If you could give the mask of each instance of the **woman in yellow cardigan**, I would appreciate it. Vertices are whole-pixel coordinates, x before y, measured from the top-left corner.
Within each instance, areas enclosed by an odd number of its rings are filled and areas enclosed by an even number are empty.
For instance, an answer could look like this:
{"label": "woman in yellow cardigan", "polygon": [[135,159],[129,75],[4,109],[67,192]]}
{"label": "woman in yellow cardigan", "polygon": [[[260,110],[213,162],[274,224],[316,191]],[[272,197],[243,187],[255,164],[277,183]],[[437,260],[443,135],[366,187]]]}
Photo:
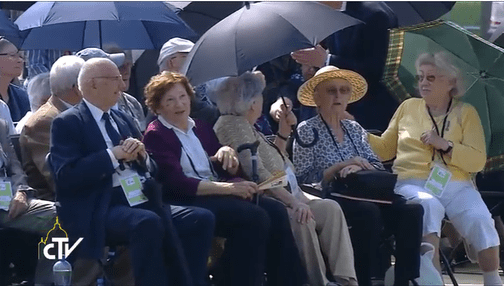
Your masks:
{"label": "woman in yellow cardigan", "polygon": [[[398,176],[395,192],[402,195],[407,199],[420,203],[424,208],[424,224],[423,229],[424,241],[431,243],[438,249],[442,220],[446,214],[456,228],[468,241],[478,253],[479,264],[483,272],[485,285],[503,285],[498,274],[499,258],[498,253],[499,239],[491,215],[471,181],[471,174],[482,170],[486,161],[485,139],[479,116],[472,106],[457,100],[463,93],[459,71],[451,62],[447,54],[442,53],[420,55],[416,62],[418,86],[421,97],[407,100],[399,106],[386,131],[380,137],[369,134],[369,141],[374,151],[384,160],[396,158],[393,165],[393,170]],[[437,249],[433,263],[440,269]]]}

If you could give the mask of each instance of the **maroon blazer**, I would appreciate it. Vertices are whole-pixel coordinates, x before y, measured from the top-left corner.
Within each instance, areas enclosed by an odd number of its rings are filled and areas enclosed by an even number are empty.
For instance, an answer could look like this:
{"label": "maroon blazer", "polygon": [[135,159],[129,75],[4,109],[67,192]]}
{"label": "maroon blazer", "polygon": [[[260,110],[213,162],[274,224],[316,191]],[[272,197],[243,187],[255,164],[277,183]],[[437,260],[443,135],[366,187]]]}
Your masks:
{"label": "maroon blazer", "polygon": [[[157,119],[150,123],[145,132],[143,140],[147,151],[158,166],[157,179],[163,186],[165,198],[170,201],[185,201],[193,199],[196,195],[198,184],[202,180],[188,177],[184,174],[180,161],[182,153],[182,146],[180,141],[173,130],[166,127]],[[209,156],[213,156],[222,146],[219,142],[211,126],[208,123],[194,118],[195,124],[193,131],[200,141],[204,149]],[[222,180],[228,180],[234,178],[221,168],[220,164],[213,164],[214,169]],[[205,157],[199,160],[207,160]]]}

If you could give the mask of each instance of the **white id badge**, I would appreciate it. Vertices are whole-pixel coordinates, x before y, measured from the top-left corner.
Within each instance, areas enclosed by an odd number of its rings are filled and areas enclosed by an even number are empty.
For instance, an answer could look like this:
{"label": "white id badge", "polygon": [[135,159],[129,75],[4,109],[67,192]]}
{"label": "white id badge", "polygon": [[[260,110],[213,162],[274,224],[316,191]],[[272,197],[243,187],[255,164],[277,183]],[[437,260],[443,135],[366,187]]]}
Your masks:
{"label": "white id badge", "polygon": [[7,180],[0,180],[0,209],[6,210],[7,211],[9,210],[9,206],[12,199],[12,191],[11,182]]}
{"label": "white id badge", "polygon": [[130,206],[132,207],[148,201],[148,198],[143,194],[142,190],[142,186],[139,175],[133,175],[128,177],[121,177],[120,180],[121,186]]}
{"label": "white id badge", "polygon": [[425,189],[430,191],[433,194],[438,197],[440,197],[450,181],[452,175],[451,172],[442,167],[437,164],[435,164],[430,173],[429,177],[424,186]]}

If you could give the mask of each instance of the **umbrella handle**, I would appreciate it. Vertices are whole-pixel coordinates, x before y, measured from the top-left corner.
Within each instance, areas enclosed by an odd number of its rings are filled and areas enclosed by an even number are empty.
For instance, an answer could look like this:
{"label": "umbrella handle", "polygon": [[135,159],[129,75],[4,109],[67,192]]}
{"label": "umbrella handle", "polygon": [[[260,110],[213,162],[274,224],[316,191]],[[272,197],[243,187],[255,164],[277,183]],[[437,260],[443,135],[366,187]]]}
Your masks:
{"label": "umbrella handle", "polygon": [[[319,138],[318,133],[318,131],[314,128],[312,128],[312,131],[314,135],[314,138],[312,142],[310,143],[306,143],[301,140],[297,131],[296,127],[293,124],[292,129],[293,131],[293,135],[299,145],[304,148],[309,148],[315,145]],[[285,99],[283,95],[281,95],[280,97],[282,100],[283,104],[287,109],[287,105]]]}

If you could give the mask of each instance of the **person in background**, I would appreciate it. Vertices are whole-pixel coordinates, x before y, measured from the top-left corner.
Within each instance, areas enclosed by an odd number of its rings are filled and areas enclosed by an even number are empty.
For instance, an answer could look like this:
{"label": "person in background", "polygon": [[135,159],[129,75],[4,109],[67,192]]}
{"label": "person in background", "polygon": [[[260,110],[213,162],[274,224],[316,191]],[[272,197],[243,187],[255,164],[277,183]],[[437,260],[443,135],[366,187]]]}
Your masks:
{"label": "person in background", "polygon": [[32,49],[25,51],[26,60],[25,65],[27,69],[27,80],[29,81],[39,74],[43,73],[50,72],[52,66],[57,59],[64,55],[70,53],[59,50],[40,50]]}
{"label": "person in background", "polygon": [[111,47],[104,50],[106,53],[113,54],[123,53],[125,56],[124,62],[118,67],[125,85],[122,95],[119,99],[117,105],[118,109],[128,114],[135,119],[135,122],[142,133],[145,131],[147,122],[145,116],[142,105],[140,103],[135,97],[125,92],[129,89],[130,83],[131,71],[133,64],[132,51],[130,50],[125,51],[118,47]]}
{"label": "person in background", "polygon": [[[181,73],[179,72],[185,63],[187,56],[195,44],[188,40],[176,37],[171,39],[164,44],[160,52],[157,63],[159,67],[159,72],[166,71]],[[190,117],[200,119],[212,125],[215,123],[219,116],[218,110],[214,103],[210,99],[207,92],[207,84],[203,83],[195,87],[194,98],[192,98],[191,111]]]}
{"label": "person in background", "polygon": [[11,83],[13,79],[17,78],[22,74],[24,59],[22,54],[14,44],[2,37],[0,37],[0,98],[8,105],[12,121],[17,123],[30,109],[30,105],[27,93],[24,89]]}
{"label": "person in background", "polygon": [[28,120],[38,109],[41,106],[47,102],[51,95],[50,84],[50,76],[49,72],[39,74],[30,80],[27,87],[27,91],[30,103],[31,110],[17,123],[16,128],[16,133],[21,133],[25,125]]}

